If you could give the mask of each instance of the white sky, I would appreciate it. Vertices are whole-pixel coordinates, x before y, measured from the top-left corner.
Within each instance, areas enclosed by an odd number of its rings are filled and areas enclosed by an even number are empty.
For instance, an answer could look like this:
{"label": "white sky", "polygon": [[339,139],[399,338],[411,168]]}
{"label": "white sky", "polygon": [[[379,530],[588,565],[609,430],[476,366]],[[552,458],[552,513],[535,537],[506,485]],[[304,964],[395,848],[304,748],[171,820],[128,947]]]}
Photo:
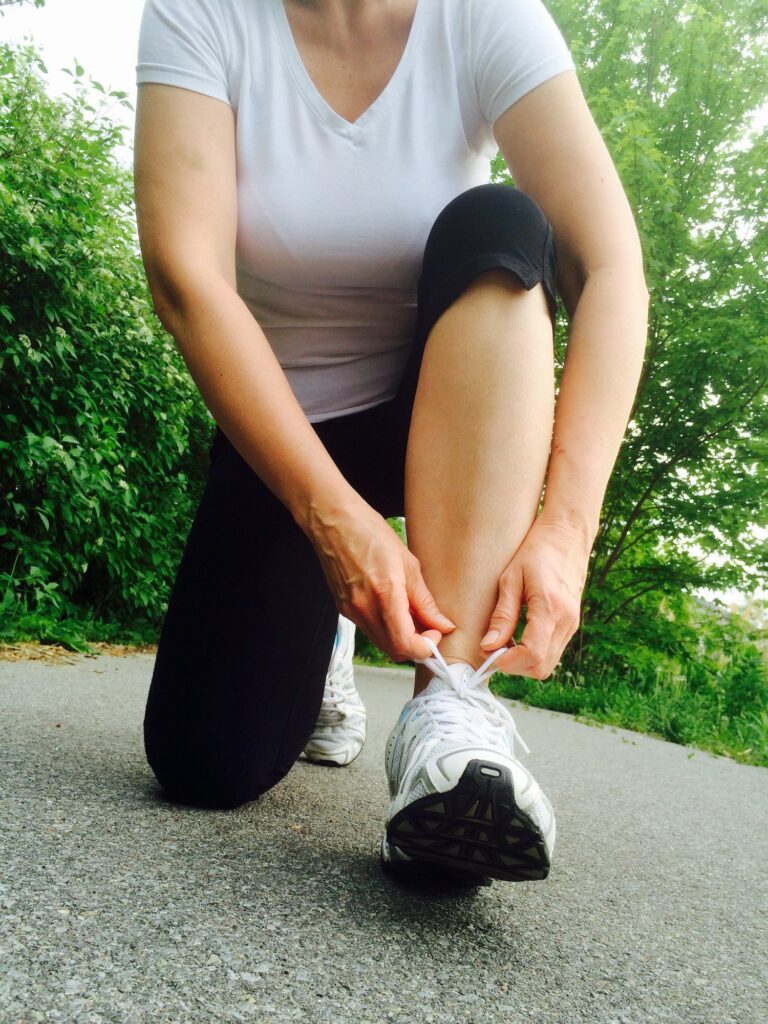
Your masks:
{"label": "white sky", "polygon": [[[37,9],[27,4],[18,7],[4,8],[0,17],[0,39],[20,44],[27,35],[41,53],[48,70],[49,91],[55,95],[71,91],[73,79],[59,69],[63,66],[73,69],[75,58],[85,70],[84,80],[91,78],[101,83],[107,91],[116,90],[125,91],[134,108],[136,99],[135,69],[139,27],[144,0],[48,0],[43,8]],[[126,143],[132,144],[134,113],[110,99],[102,112],[114,121],[125,123],[130,129],[125,135]],[[127,145],[115,154],[127,166],[132,166],[132,153]],[[98,92],[93,92],[94,100],[104,99]]]}
{"label": "white sky", "polygon": [[[0,39],[20,44],[26,37],[37,46],[48,69],[49,93],[58,94],[72,90],[72,78],[59,69],[63,67],[74,68],[75,59],[83,66],[85,82],[91,78],[101,83],[107,91],[118,90],[126,92],[133,108],[136,102],[135,68],[139,26],[145,0],[122,0],[115,2],[100,0],[48,0],[43,8],[37,9],[26,4],[19,7],[4,8],[0,17]],[[101,112],[113,120],[127,125],[126,145],[116,151],[117,158],[127,166],[131,167],[134,113],[111,99]],[[725,600],[739,601],[744,600],[736,591],[717,594]],[[754,125],[768,121],[766,105]],[[101,93],[93,92],[93,101],[102,101]],[[702,596],[713,597],[713,592],[702,591]],[[768,591],[763,591],[761,596],[768,597]]]}

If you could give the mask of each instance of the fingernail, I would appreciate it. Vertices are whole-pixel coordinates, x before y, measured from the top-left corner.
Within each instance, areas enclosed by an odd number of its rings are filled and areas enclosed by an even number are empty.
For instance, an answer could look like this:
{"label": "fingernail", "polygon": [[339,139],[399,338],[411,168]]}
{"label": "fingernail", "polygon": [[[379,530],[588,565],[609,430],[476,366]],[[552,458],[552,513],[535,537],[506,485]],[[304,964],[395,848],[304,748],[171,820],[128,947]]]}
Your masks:
{"label": "fingernail", "polygon": [[498,631],[493,630],[488,632],[481,642],[481,645],[489,644],[497,641],[500,635]]}

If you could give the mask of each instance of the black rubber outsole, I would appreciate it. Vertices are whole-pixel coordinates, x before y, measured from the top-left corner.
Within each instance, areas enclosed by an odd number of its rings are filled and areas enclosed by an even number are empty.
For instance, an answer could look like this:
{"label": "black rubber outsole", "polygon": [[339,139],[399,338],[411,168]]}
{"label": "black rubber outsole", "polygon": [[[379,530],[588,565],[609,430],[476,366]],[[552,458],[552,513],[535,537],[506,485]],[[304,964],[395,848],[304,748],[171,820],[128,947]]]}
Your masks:
{"label": "black rubber outsole", "polygon": [[338,768],[345,767],[352,762],[341,763],[331,759],[317,759],[304,757],[303,759],[305,763],[318,765],[327,767]]}
{"label": "black rubber outsole", "polygon": [[384,866],[393,875],[411,876],[423,870],[416,865],[433,865],[453,873],[457,882],[463,879],[469,885],[476,876],[512,881],[544,880],[549,873],[550,862],[542,834],[532,820],[516,805],[511,772],[507,766],[475,759],[468,763],[458,783],[452,790],[420,798],[403,808],[392,818],[387,827],[387,841],[413,859],[413,864],[393,862]]}

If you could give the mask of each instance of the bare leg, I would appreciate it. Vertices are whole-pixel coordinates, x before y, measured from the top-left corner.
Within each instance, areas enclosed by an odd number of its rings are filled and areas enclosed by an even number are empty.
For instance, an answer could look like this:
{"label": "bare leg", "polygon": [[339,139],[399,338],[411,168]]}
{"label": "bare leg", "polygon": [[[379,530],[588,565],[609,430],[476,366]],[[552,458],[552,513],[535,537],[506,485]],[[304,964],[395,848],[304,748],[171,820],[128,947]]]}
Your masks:
{"label": "bare leg", "polygon": [[[537,514],[548,461],[554,417],[554,360],[552,327],[542,284],[527,292],[515,274],[499,267],[479,274],[433,326],[425,348],[412,415],[405,466],[405,505],[408,545],[420,561],[424,577],[440,608],[458,625],[438,645],[446,662],[464,661],[477,668],[488,655],[479,648],[498,595],[498,580]],[[418,664],[415,693],[420,692],[431,676],[428,667]]]}

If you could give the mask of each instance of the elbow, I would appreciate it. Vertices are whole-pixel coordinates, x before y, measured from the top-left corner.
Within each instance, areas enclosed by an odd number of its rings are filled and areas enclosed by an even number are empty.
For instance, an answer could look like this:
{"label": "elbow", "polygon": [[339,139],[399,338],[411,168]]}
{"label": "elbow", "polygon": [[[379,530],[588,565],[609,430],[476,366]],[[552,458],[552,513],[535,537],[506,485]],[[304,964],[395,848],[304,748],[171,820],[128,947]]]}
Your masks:
{"label": "elbow", "polygon": [[650,292],[644,270],[642,266],[636,272],[631,278],[635,283],[636,289],[639,295],[647,301],[650,301]]}
{"label": "elbow", "polygon": [[229,290],[229,282],[209,268],[187,267],[176,266],[171,272],[157,266],[147,267],[147,276],[153,311],[162,324],[170,333],[174,333],[174,325],[193,311],[205,297],[214,294],[221,299],[220,287]]}
{"label": "elbow", "polygon": [[650,293],[642,266],[633,261],[619,260],[592,266],[586,266],[574,260],[563,260],[558,264],[557,283],[558,291],[567,311],[568,317],[572,319],[584,291],[588,287],[599,283],[609,288],[618,289],[621,293],[634,296],[638,302],[644,302],[647,306],[650,301]]}
{"label": "elbow", "polygon": [[164,327],[168,328],[169,322],[173,317],[175,310],[179,307],[180,293],[180,284],[178,280],[178,275],[172,275],[163,270],[157,263],[144,257],[143,261],[146,278],[153,311]]}
{"label": "elbow", "polygon": [[561,294],[568,314],[569,320],[573,319],[584,295],[599,294],[606,296],[620,296],[624,303],[628,303],[637,314],[647,319],[649,315],[650,305],[650,291],[643,273],[638,273],[636,268],[629,268],[625,265],[605,265],[585,272],[578,286],[574,285],[565,294],[561,289]]}
{"label": "elbow", "polygon": [[649,301],[650,293],[643,269],[634,264],[614,263],[592,268],[585,273],[585,283],[600,280],[613,283],[616,287],[620,287],[623,292],[630,292],[637,297]]}
{"label": "elbow", "polygon": [[177,315],[178,305],[169,296],[167,292],[154,288],[150,288],[150,293],[152,301],[152,308],[155,315],[166,330],[173,333],[172,327]]}
{"label": "elbow", "polygon": [[650,306],[650,292],[645,277],[641,274],[637,284],[637,288],[639,299],[644,305],[646,312],[646,314]]}

